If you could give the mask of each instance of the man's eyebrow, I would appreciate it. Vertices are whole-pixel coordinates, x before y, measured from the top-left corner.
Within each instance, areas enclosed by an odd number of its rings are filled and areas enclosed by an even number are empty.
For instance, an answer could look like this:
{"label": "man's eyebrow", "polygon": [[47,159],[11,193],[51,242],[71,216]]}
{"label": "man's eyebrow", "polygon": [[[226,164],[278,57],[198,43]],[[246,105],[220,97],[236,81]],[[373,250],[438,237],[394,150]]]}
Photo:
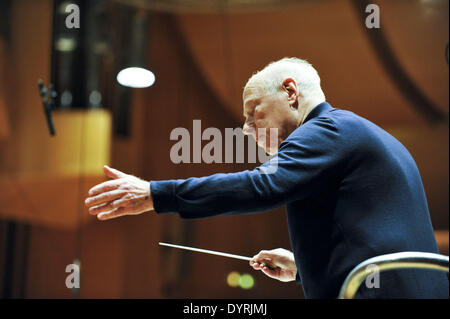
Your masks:
{"label": "man's eyebrow", "polygon": [[[249,100],[244,104],[253,104],[258,101],[258,98],[254,98],[254,99]],[[246,117],[247,117],[247,115],[245,110],[244,108],[243,116]]]}

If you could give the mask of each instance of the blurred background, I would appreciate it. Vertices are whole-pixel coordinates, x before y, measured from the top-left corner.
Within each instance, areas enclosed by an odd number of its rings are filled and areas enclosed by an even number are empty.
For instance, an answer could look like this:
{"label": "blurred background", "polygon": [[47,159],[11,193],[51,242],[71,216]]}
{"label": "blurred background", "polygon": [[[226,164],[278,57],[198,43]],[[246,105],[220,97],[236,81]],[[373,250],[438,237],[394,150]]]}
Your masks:
{"label": "blurred background", "polygon": [[[263,249],[290,248],[284,208],[263,214],[186,221],[175,215],[158,216],[152,213],[100,222],[85,209],[84,200],[90,187],[105,180],[102,169],[104,163],[147,180],[182,178],[251,169],[256,164],[174,164],[170,159],[170,149],[176,143],[168,138],[175,127],[185,127],[192,133],[193,119],[201,119],[202,127],[231,128],[243,126],[241,90],[249,77],[270,62],[288,56],[308,59],[318,70],[327,99],[333,106],[352,111],[376,123],[400,140],[413,155],[422,175],[436,237],[441,253],[448,255],[449,201],[449,68],[448,64],[449,4],[448,0],[360,0],[77,0],[1,0],[0,5],[0,297],[5,298],[304,298],[300,287],[293,283],[281,283],[252,270],[247,262],[157,246],[161,241],[251,256]],[[129,87],[130,77],[118,84],[117,73],[130,66],[146,68],[156,77],[153,85],[142,88]],[[39,78],[48,87],[51,82],[55,90],[53,120],[56,134],[51,137],[38,87]],[[80,289],[66,288],[66,265],[81,264]],[[367,29],[364,21],[370,13],[364,10],[372,2],[380,8],[380,28]],[[80,12],[78,28],[73,12],[67,8],[75,3]],[[140,76],[131,74],[131,80],[141,80]]]}

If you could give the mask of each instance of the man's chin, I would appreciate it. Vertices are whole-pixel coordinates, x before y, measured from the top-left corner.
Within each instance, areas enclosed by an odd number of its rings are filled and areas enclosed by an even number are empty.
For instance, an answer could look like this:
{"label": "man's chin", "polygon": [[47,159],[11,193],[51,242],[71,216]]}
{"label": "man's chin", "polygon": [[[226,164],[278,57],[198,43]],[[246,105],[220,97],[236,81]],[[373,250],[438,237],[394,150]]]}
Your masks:
{"label": "man's chin", "polygon": [[267,149],[265,150],[268,155],[272,156],[278,153],[278,149]]}

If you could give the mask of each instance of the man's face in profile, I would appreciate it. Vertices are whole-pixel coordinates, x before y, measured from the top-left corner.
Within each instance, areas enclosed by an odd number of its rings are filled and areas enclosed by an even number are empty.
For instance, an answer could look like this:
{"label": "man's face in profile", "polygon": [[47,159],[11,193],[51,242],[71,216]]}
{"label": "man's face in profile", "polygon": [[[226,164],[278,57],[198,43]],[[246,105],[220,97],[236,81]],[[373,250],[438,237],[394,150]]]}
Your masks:
{"label": "man's face in profile", "polygon": [[[268,154],[272,155],[278,153],[278,148],[282,141],[292,132],[291,128],[293,123],[296,123],[296,119],[292,113],[287,100],[287,94],[282,91],[272,94],[265,94],[262,89],[257,86],[248,85],[244,90],[243,95],[243,102],[245,122],[243,129],[243,133],[252,136],[260,147],[262,147]],[[277,130],[269,130],[272,128]]]}

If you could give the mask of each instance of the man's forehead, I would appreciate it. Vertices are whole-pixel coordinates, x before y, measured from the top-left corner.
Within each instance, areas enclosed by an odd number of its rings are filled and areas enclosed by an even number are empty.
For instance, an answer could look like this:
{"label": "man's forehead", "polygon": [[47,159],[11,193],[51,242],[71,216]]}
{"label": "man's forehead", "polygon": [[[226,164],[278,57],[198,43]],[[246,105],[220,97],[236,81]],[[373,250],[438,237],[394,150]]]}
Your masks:
{"label": "man's forehead", "polygon": [[262,89],[256,86],[248,86],[244,88],[243,95],[243,100],[244,102],[260,98],[262,95]]}
{"label": "man's forehead", "polygon": [[254,102],[261,98],[262,94],[262,90],[258,87],[254,86],[248,86],[244,88],[243,95],[243,113],[244,117],[248,117],[247,113],[254,103],[252,102]]}

